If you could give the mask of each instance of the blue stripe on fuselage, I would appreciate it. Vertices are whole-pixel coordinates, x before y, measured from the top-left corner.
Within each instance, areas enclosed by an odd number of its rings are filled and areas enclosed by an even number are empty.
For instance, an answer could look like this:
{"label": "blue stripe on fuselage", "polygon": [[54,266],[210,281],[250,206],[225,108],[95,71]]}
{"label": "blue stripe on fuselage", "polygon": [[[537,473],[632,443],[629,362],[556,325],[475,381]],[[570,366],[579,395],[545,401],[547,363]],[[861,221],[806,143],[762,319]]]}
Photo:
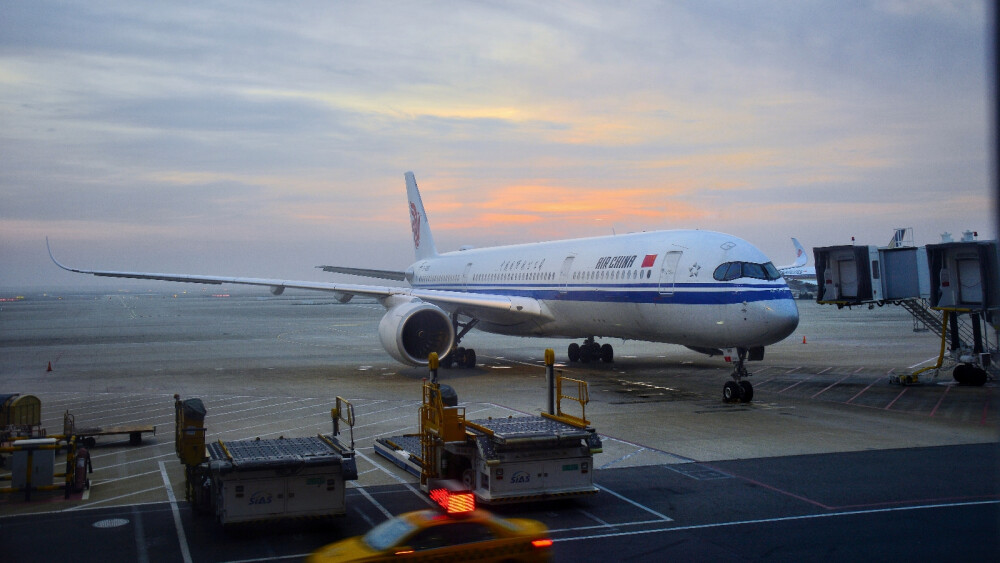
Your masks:
{"label": "blue stripe on fuselage", "polygon": [[518,285],[478,284],[472,285],[449,284],[445,285],[419,285],[414,288],[468,293],[528,297],[539,300],[629,303],[652,303],[698,305],[718,305],[794,298],[785,284],[677,284],[671,293],[661,293],[656,284],[587,286],[571,285],[562,291],[563,286],[552,284],[541,284],[532,286]]}

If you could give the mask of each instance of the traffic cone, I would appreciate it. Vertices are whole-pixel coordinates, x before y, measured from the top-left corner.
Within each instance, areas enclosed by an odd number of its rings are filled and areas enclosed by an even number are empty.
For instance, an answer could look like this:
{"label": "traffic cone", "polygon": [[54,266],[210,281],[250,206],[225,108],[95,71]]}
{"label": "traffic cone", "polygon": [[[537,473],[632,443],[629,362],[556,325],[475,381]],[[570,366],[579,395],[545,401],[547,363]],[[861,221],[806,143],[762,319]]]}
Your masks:
{"label": "traffic cone", "polygon": [[50,372],[54,370],[52,368],[51,362],[48,362],[48,363],[47,367],[46,372]]}
{"label": "traffic cone", "polygon": [[806,344],[807,343],[806,338],[806,336],[803,336],[802,341],[803,344]]}

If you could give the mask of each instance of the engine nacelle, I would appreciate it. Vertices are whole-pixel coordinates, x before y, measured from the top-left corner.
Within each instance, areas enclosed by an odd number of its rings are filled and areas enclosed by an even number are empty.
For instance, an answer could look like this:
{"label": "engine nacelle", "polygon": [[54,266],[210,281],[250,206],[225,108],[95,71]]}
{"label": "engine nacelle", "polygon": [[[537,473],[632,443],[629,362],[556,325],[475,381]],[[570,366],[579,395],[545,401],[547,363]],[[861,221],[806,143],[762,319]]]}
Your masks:
{"label": "engine nacelle", "polygon": [[454,343],[455,333],[450,317],[445,311],[430,303],[415,300],[391,307],[380,321],[378,331],[382,346],[393,358],[402,363],[414,366],[427,366],[430,352],[436,352],[440,358],[450,351]]}

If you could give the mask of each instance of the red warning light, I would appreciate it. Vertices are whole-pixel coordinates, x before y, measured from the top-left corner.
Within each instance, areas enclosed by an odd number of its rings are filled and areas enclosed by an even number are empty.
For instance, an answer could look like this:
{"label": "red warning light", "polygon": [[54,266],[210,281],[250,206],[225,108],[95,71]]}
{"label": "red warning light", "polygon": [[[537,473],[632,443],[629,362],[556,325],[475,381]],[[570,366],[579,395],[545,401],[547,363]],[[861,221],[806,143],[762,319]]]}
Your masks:
{"label": "red warning light", "polygon": [[462,492],[450,491],[443,488],[430,490],[430,495],[431,499],[444,509],[449,514],[458,514],[472,512],[475,508],[475,498],[472,492]]}
{"label": "red warning light", "polygon": [[553,546],[553,540],[547,538],[545,539],[538,539],[531,542],[534,547],[539,548],[545,548]]}

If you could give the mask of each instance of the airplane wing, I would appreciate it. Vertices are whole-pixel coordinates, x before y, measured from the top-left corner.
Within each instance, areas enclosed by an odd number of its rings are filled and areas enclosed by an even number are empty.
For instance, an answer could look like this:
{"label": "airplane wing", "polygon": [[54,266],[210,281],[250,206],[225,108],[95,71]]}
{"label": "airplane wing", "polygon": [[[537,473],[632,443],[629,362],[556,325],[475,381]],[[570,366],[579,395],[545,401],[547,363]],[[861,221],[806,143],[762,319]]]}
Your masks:
{"label": "airplane wing", "polygon": [[404,281],[406,278],[406,272],[402,271],[369,269],[344,267],[323,265],[315,267],[327,272],[346,274],[364,277],[386,279],[398,281]]}
{"label": "airplane wing", "polygon": [[54,258],[46,237],[47,248],[51,259],[59,267],[68,271],[102,277],[109,277],[220,285],[227,284],[270,287],[273,294],[280,295],[286,288],[322,291],[334,293],[344,302],[346,297],[357,295],[377,298],[387,307],[391,297],[412,297],[435,304],[449,310],[457,310],[467,315],[509,320],[533,318],[547,321],[552,317],[536,299],[526,297],[470,293],[400,287],[332,283],[260,278],[231,277],[183,274],[78,269],[66,266]]}

